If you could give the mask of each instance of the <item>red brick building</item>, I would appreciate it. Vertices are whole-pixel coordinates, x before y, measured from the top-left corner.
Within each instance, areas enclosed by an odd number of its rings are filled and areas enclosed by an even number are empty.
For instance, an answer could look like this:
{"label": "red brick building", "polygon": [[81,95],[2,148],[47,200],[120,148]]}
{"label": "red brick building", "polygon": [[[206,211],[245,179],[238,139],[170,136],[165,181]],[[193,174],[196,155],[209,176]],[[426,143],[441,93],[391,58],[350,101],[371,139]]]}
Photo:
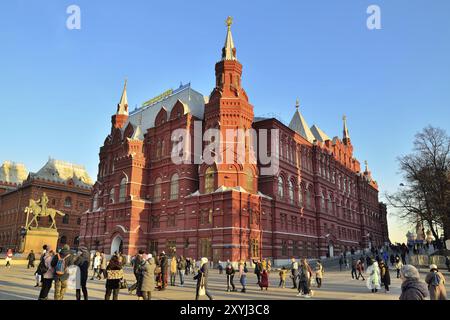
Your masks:
{"label": "red brick building", "polygon": [[[4,251],[8,248],[12,248],[18,252],[20,248],[21,238],[20,231],[26,224],[26,215],[23,210],[29,205],[29,199],[38,200],[45,191],[49,201],[47,207],[56,209],[65,213],[64,217],[56,215],[56,224],[59,235],[58,248],[66,243],[75,248],[79,245],[81,214],[88,209],[91,203],[92,182],[84,167],[57,160],[51,159],[36,173],[31,173],[22,181],[10,180],[18,176],[11,174],[0,174],[0,178],[7,181],[0,181],[0,185],[10,185],[14,182],[14,188],[11,188],[0,194],[0,247]],[[39,221],[39,226],[49,227],[49,221],[44,218]],[[3,170],[3,173],[10,172],[12,170]]]}
{"label": "red brick building", "polygon": [[[126,84],[112,122],[111,132],[100,149],[97,181],[94,186],[92,204],[82,219],[81,242],[92,249],[102,249],[109,253],[119,250],[132,256],[138,249],[158,252],[176,250],[177,254],[194,257],[206,256],[214,261],[230,259],[234,261],[259,257],[271,257],[280,263],[293,256],[312,257],[338,254],[344,250],[365,248],[371,245],[381,245],[388,241],[386,210],[378,202],[378,187],[367,167],[363,172],[359,163],[353,156],[353,147],[345,119],[343,137],[330,139],[318,126],[309,127],[300,112],[298,104],[289,127],[275,118],[256,118],[251,104],[241,82],[242,65],[238,62],[229,24],[221,60],[215,65],[216,83],[209,97],[205,97],[188,84],[175,90],[169,90],[129,113]],[[174,164],[172,160],[172,133],[177,129],[184,129],[195,137],[198,120],[204,133],[210,128],[216,128],[224,133],[228,129],[255,129],[258,134],[265,129],[278,129],[280,140],[278,148],[268,147],[268,154],[279,155],[279,170],[271,175],[260,175],[263,164],[239,163],[205,165],[192,160],[204,152],[187,143],[187,135],[179,140],[190,150],[188,163]],[[247,139],[243,146],[246,159],[252,156]]]}

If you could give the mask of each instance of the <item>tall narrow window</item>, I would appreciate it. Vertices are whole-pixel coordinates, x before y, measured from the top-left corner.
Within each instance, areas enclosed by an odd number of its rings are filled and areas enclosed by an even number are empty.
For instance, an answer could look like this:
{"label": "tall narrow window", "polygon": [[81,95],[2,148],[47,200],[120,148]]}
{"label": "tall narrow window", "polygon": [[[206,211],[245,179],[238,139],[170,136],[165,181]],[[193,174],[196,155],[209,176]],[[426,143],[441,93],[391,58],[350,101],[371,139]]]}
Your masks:
{"label": "tall narrow window", "polygon": [[115,204],[115,192],[114,188],[111,188],[109,198],[109,202],[113,204],[114,202]]}
{"label": "tall narrow window", "polygon": [[281,198],[285,197],[284,196],[284,182],[282,177],[280,175],[278,178],[278,196]]}
{"label": "tall narrow window", "polygon": [[72,205],[72,201],[71,197],[66,197],[65,199],[64,206],[67,207],[71,207]]}
{"label": "tall narrow window", "polygon": [[289,180],[289,197],[290,203],[294,203],[294,188],[293,184],[291,180]]}
{"label": "tall narrow window", "polygon": [[214,192],[214,169],[211,167],[210,167],[206,170],[205,175],[205,193],[210,193]]}
{"label": "tall narrow window", "polygon": [[93,201],[93,205],[92,209],[95,210],[98,208],[98,193],[95,193],[94,196]]}
{"label": "tall narrow window", "polygon": [[153,201],[155,202],[159,202],[161,199],[161,186],[162,180],[161,178],[157,178],[155,182],[154,191]]}
{"label": "tall narrow window", "polygon": [[121,181],[119,191],[119,202],[124,202],[126,198],[126,189],[127,179],[124,177]]}
{"label": "tall narrow window", "polygon": [[302,185],[299,185],[298,188],[298,198],[299,206],[302,207],[303,207],[303,190]]}
{"label": "tall narrow window", "polygon": [[170,189],[170,198],[171,200],[178,199],[179,193],[179,177],[177,173],[173,174],[171,178]]}

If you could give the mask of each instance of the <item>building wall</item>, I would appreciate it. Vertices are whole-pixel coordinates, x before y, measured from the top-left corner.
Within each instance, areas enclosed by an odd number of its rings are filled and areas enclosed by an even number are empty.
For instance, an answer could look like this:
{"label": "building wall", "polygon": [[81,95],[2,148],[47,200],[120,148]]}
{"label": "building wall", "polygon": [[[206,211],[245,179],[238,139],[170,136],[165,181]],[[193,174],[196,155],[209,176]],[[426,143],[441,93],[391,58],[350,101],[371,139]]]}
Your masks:
{"label": "building wall", "polygon": [[[0,246],[3,251],[8,248],[13,248],[17,251],[20,245],[20,229],[26,225],[26,215],[24,212],[25,207],[29,205],[29,199],[38,200],[45,191],[49,199],[48,207],[59,210],[67,214],[68,218],[63,221],[63,217],[57,215],[56,220],[56,224],[59,235],[58,247],[62,246],[61,238],[66,237],[66,243],[73,247],[78,247],[78,242],[77,237],[79,237],[82,213],[88,209],[91,203],[91,190],[68,185],[38,180],[28,180],[16,189],[0,195]],[[48,227],[50,224],[48,218],[42,218],[39,222],[39,226]],[[65,200],[71,198],[71,205]]]}

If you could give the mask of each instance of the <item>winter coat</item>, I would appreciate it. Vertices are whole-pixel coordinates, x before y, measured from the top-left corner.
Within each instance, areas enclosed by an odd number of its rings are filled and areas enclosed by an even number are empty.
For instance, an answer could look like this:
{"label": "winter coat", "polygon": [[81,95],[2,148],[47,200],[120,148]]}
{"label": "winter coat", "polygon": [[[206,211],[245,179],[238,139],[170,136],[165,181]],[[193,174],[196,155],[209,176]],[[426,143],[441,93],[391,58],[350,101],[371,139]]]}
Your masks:
{"label": "winter coat", "polygon": [[167,273],[168,261],[167,256],[163,255],[164,256],[161,256],[160,262],[161,270],[163,273]]}
{"label": "winter coat", "polygon": [[228,275],[233,275],[235,274],[235,270],[231,263],[227,263],[225,270],[225,273]]}
{"label": "winter coat", "polygon": [[418,279],[411,278],[404,281],[401,286],[401,290],[402,292],[399,298],[401,300],[424,300],[428,295],[427,288],[426,284],[422,282]]}
{"label": "winter coat", "polygon": [[367,278],[367,285],[368,289],[372,290],[375,289],[380,289],[380,270],[377,262],[375,262],[367,268],[367,274],[369,275]]}
{"label": "winter coat", "polygon": [[[445,279],[444,275],[440,272],[430,271],[427,275],[425,279],[426,284],[427,283],[430,296],[430,300],[447,300],[447,294],[445,286]],[[433,279],[435,275],[436,273],[440,279],[439,284],[437,286],[433,284]]]}
{"label": "winter coat", "polygon": [[44,256],[44,261],[45,265],[47,268],[47,272],[44,273],[43,276],[44,279],[53,279],[54,277],[54,269],[51,265],[52,259],[53,261],[53,256],[48,253]]}
{"label": "winter coat", "polygon": [[240,282],[243,287],[245,287],[247,283],[247,279],[246,281],[247,275],[245,271],[245,268],[243,264],[240,264],[239,267]]}
{"label": "winter coat", "polygon": [[261,279],[260,284],[259,284],[261,288],[268,288],[269,284],[269,276],[266,270],[263,270],[262,274],[261,275]]}
{"label": "winter coat", "polygon": [[101,262],[100,269],[105,270],[107,266],[106,256],[104,254],[101,258]]}
{"label": "winter coat", "polygon": [[172,273],[176,273],[177,271],[177,261],[175,257],[172,257],[170,267],[170,272]]}
{"label": "winter coat", "polygon": [[207,288],[208,276],[208,263],[204,263],[200,268],[197,275],[194,278],[194,280],[198,280],[196,286],[198,290],[200,287],[202,276],[204,279],[204,284],[205,288]]}
{"label": "winter coat", "polygon": [[381,279],[381,283],[383,283],[385,285],[389,286],[391,283],[389,269],[385,264],[382,264],[381,268],[380,266]]}
{"label": "winter coat", "polygon": [[28,258],[27,256],[27,260],[30,262],[34,262],[35,261],[35,257],[34,253],[29,253]]}
{"label": "winter coat", "polygon": [[81,286],[86,286],[87,281],[88,277],[88,271],[90,263],[90,259],[89,254],[87,251],[83,251],[81,255],[75,258],[74,264],[78,266],[80,269],[80,276]]}
{"label": "winter coat", "polygon": [[155,274],[156,264],[154,259],[150,257],[150,259],[146,261],[144,265],[141,267],[142,277],[141,291],[145,292],[152,291],[154,290],[155,286]]}
{"label": "winter coat", "polygon": [[309,265],[302,265],[299,270],[299,272],[298,277],[300,282],[309,282],[311,275],[312,272],[311,271]]}
{"label": "winter coat", "polygon": [[281,280],[285,281],[286,280],[287,270],[285,269],[281,269],[279,273],[280,279]]}
{"label": "winter coat", "polygon": [[[59,253],[59,257],[65,259],[65,265],[66,269],[64,274],[62,275],[57,275],[55,270],[54,274],[54,278],[55,280],[59,279],[59,280],[63,281],[67,280],[69,276],[67,271],[67,267],[73,264],[74,259],[69,250],[63,248]],[[55,269],[57,265],[59,258],[58,259],[58,254],[55,254],[52,259],[51,264],[54,270]]]}
{"label": "winter coat", "polygon": [[394,267],[398,270],[400,270],[403,266],[403,264],[401,260],[399,260],[395,262]]}
{"label": "winter coat", "polygon": [[323,277],[323,266],[319,263],[317,263],[316,268],[316,278],[322,279]]}
{"label": "winter coat", "polygon": [[94,269],[96,269],[100,268],[102,260],[101,261],[101,256],[95,256],[94,259]]}
{"label": "winter coat", "polygon": [[122,267],[120,263],[116,264],[110,261],[110,262],[106,268],[107,276],[106,285],[105,283],[106,289],[119,289],[120,287],[120,282],[122,278],[123,280],[123,271]]}
{"label": "winter coat", "polygon": [[177,266],[178,270],[185,270],[186,268],[186,260],[184,258],[180,258],[180,260],[178,262]]}

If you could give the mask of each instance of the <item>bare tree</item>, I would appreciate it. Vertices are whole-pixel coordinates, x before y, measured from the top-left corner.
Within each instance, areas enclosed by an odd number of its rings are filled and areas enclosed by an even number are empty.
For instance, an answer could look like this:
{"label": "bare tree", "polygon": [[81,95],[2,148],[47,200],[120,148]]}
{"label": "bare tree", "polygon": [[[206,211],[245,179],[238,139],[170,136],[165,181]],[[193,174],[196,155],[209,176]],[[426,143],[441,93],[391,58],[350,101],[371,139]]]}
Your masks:
{"label": "bare tree", "polygon": [[443,129],[428,126],[415,136],[413,151],[411,154],[399,158],[400,169],[406,182],[396,193],[385,195],[389,203],[392,207],[399,209],[399,217],[410,223],[415,223],[420,222],[425,224],[431,231],[435,239],[439,239],[439,230],[443,230],[445,239],[450,238],[450,138]]}

